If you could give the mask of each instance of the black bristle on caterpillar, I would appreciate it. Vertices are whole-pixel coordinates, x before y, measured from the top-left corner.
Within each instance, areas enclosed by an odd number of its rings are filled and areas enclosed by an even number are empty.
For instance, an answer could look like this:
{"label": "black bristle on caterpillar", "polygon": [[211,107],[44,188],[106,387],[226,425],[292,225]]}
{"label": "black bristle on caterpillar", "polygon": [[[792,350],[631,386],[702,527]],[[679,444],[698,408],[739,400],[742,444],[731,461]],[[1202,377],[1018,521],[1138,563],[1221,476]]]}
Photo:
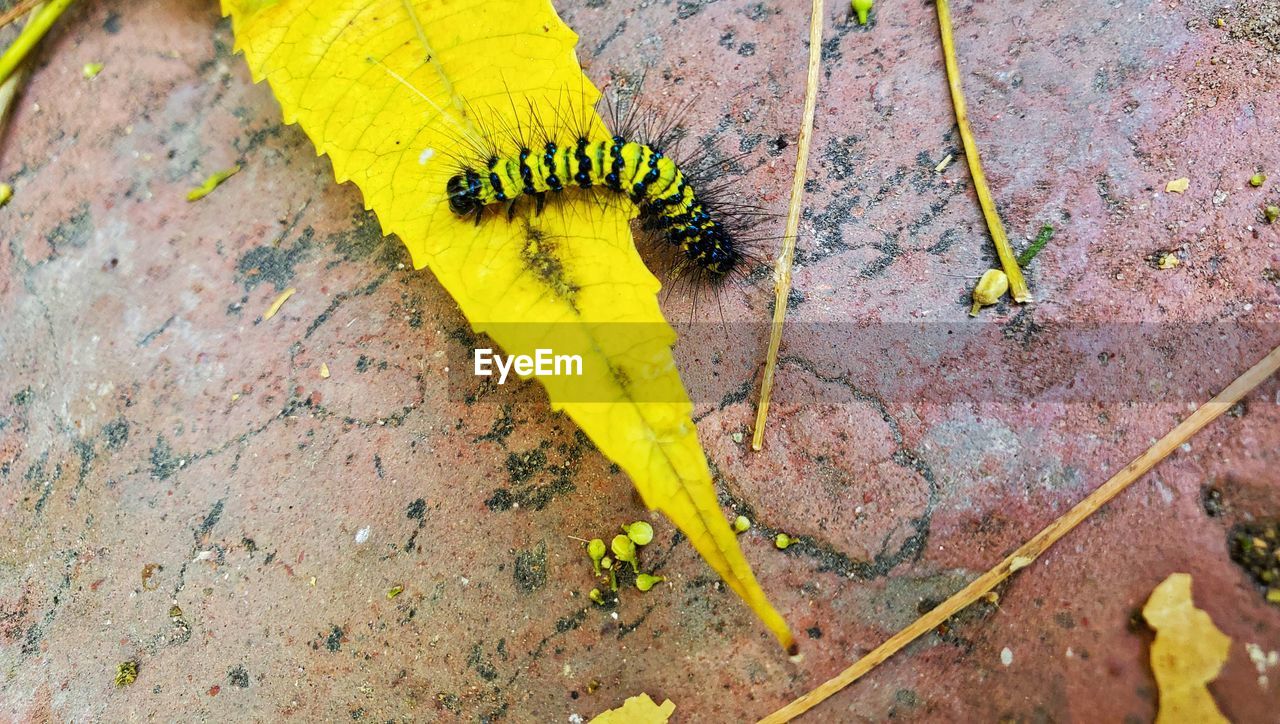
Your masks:
{"label": "black bristle on caterpillar", "polygon": [[458,216],[473,216],[478,224],[487,208],[505,204],[509,219],[520,196],[529,196],[540,214],[550,192],[557,194],[568,189],[602,189],[625,195],[640,208],[642,228],[655,232],[681,254],[674,271],[691,270],[714,281],[745,273],[742,266],[750,257],[745,248],[745,232],[754,216],[768,216],[756,209],[717,201],[718,187],[709,186],[714,174],[708,169],[685,171],[691,166],[707,166],[705,157],[679,164],[663,152],[680,134],[674,121],[636,113],[634,103],[621,115],[610,101],[609,115],[616,133],[608,139],[590,140],[584,132],[576,132],[568,143],[558,143],[549,133],[540,145],[519,138],[514,154],[490,154],[482,164],[464,165],[445,183],[450,209]]}

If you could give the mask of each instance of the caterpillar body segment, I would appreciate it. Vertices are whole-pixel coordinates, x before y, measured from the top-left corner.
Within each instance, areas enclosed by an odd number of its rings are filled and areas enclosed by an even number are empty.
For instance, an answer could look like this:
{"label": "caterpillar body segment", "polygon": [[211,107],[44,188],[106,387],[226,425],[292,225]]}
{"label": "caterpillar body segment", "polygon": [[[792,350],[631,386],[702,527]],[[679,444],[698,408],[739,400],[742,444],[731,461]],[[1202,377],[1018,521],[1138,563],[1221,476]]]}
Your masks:
{"label": "caterpillar body segment", "polygon": [[672,159],[646,144],[616,136],[606,140],[589,141],[585,137],[564,146],[549,140],[540,148],[521,147],[514,156],[490,156],[483,168],[466,167],[448,180],[446,190],[452,212],[463,217],[474,215],[478,224],[486,207],[507,204],[509,216],[520,196],[532,196],[538,212],[542,211],[546,194],[575,187],[581,189],[601,188],[625,194],[642,209],[647,225],[660,231],[672,245],[678,246],[686,260],[714,278],[723,278],[742,257],[733,237],[707,203],[700,198],[687,177]]}

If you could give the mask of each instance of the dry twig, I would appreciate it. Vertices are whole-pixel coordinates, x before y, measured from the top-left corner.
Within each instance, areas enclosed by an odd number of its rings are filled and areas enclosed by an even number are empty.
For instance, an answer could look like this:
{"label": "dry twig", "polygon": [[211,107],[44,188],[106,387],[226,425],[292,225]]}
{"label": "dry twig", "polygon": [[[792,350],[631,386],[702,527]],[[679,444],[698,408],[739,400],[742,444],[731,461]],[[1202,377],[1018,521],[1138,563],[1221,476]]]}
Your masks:
{"label": "dry twig", "polygon": [[937,13],[939,20],[946,72],[967,163],[969,167],[979,201],[1003,269],[1008,278],[1012,297],[1016,302],[1030,302],[1032,298],[999,216],[983,171],[978,150],[969,124],[958,64],[956,59],[950,14],[947,0],[937,0]]}
{"label": "dry twig", "polygon": [[782,249],[778,258],[774,273],[775,303],[760,399],[757,411],[751,449],[758,451],[762,449],[764,432],[791,284],[791,274],[802,204],[815,111],[820,69],[823,16],[823,0],[812,0],[809,40],[809,53],[805,100],[797,148],[797,161],[785,229]]}

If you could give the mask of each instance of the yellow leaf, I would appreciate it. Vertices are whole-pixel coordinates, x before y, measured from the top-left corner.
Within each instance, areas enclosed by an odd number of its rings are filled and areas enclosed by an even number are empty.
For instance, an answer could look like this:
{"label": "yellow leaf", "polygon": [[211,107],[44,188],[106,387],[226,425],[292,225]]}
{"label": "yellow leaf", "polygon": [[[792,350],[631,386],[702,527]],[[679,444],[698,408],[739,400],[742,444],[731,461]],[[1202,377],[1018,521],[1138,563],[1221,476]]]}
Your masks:
{"label": "yellow leaf", "polygon": [[1191,593],[1192,579],[1188,573],[1174,573],[1155,588],[1143,610],[1143,616],[1157,634],[1151,648],[1151,663],[1159,691],[1159,710],[1156,720],[1157,724],[1174,724],[1178,722],[1195,722],[1205,724],[1229,721],[1221,714],[1206,685],[1216,678],[1226,660],[1231,640],[1216,627],[1208,614],[1194,606]]}
{"label": "yellow leaf", "polygon": [[322,154],[329,154],[338,180],[356,182],[387,233],[396,233],[409,249],[416,268],[428,267],[451,294],[475,330],[486,333],[510,355],[534,355],[540,347],[581,356],[582,377],[540,376],[554,408],[566,412],[606,455],[627,472],[646,503],[668,515],[705,559],[748,604],[786,648],[794,644],[789,628],[762,592],[721,511],[671,351],[676,335],[660,314],[656,296],[660,283],[647,271],[630,237],[629,223],[636,210],[627,203],[602,204],[587,193],[564,192],[539,216],[522,208],[513,220],[492,213],[478,225],[452,214],[444,190],[467,140],[486,136],[480,129],[528,129],[535,121],[582,117],[581,127],[598,139],[609,133],[591,107],[599,94],[582,73],[573,50],[577,39],[546,0],[456,0],[447,3],[403,0],[223,0],[223,12],[232,16],[238,50],[244,50],[255,81],[268,80],[281,105],[285,122],[298,122]]}
{"label": "yellow leaf", "polygon": [[622,706],[602,713],[590,720],[590,724],[666,724],[676,707],[670,700],[664,700],[663,704],[659,706],[645,693],[627,698]]}
{"label": "yellow leaf", "polygon": [[283,305],[292,295],[296,293],[296,289],[291,286],[277,296],[272,303],[262,315],[262,320],[267,321],[274,317],[279,311]]}
{"label": "yellow leaf", "polygon": [[1189,178],[1183,177],[1168,182],[1166,185],[1166,193],[1183,193],[1188,190],[1190,183]]}

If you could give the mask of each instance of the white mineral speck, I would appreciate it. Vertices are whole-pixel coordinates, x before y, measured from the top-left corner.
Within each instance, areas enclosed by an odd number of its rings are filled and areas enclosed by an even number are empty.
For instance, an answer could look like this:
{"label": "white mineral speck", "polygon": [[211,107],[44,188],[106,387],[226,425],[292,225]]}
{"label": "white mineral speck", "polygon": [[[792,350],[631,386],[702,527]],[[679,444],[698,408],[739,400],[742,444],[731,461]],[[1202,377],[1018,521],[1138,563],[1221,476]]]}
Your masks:
{"label": "white mineral speck", "polygon": [[363,544],[370,538],[371,532],[371,526],[363,526],[355,533],[355,542],[358,544]]}
{"label": "white mineral speck", "polygon": [[1007,667],[1011,665],[1013,661],[1013,653],[1011,649],[1005,646],[1000,653],[1000,659],[1002,664]]}

